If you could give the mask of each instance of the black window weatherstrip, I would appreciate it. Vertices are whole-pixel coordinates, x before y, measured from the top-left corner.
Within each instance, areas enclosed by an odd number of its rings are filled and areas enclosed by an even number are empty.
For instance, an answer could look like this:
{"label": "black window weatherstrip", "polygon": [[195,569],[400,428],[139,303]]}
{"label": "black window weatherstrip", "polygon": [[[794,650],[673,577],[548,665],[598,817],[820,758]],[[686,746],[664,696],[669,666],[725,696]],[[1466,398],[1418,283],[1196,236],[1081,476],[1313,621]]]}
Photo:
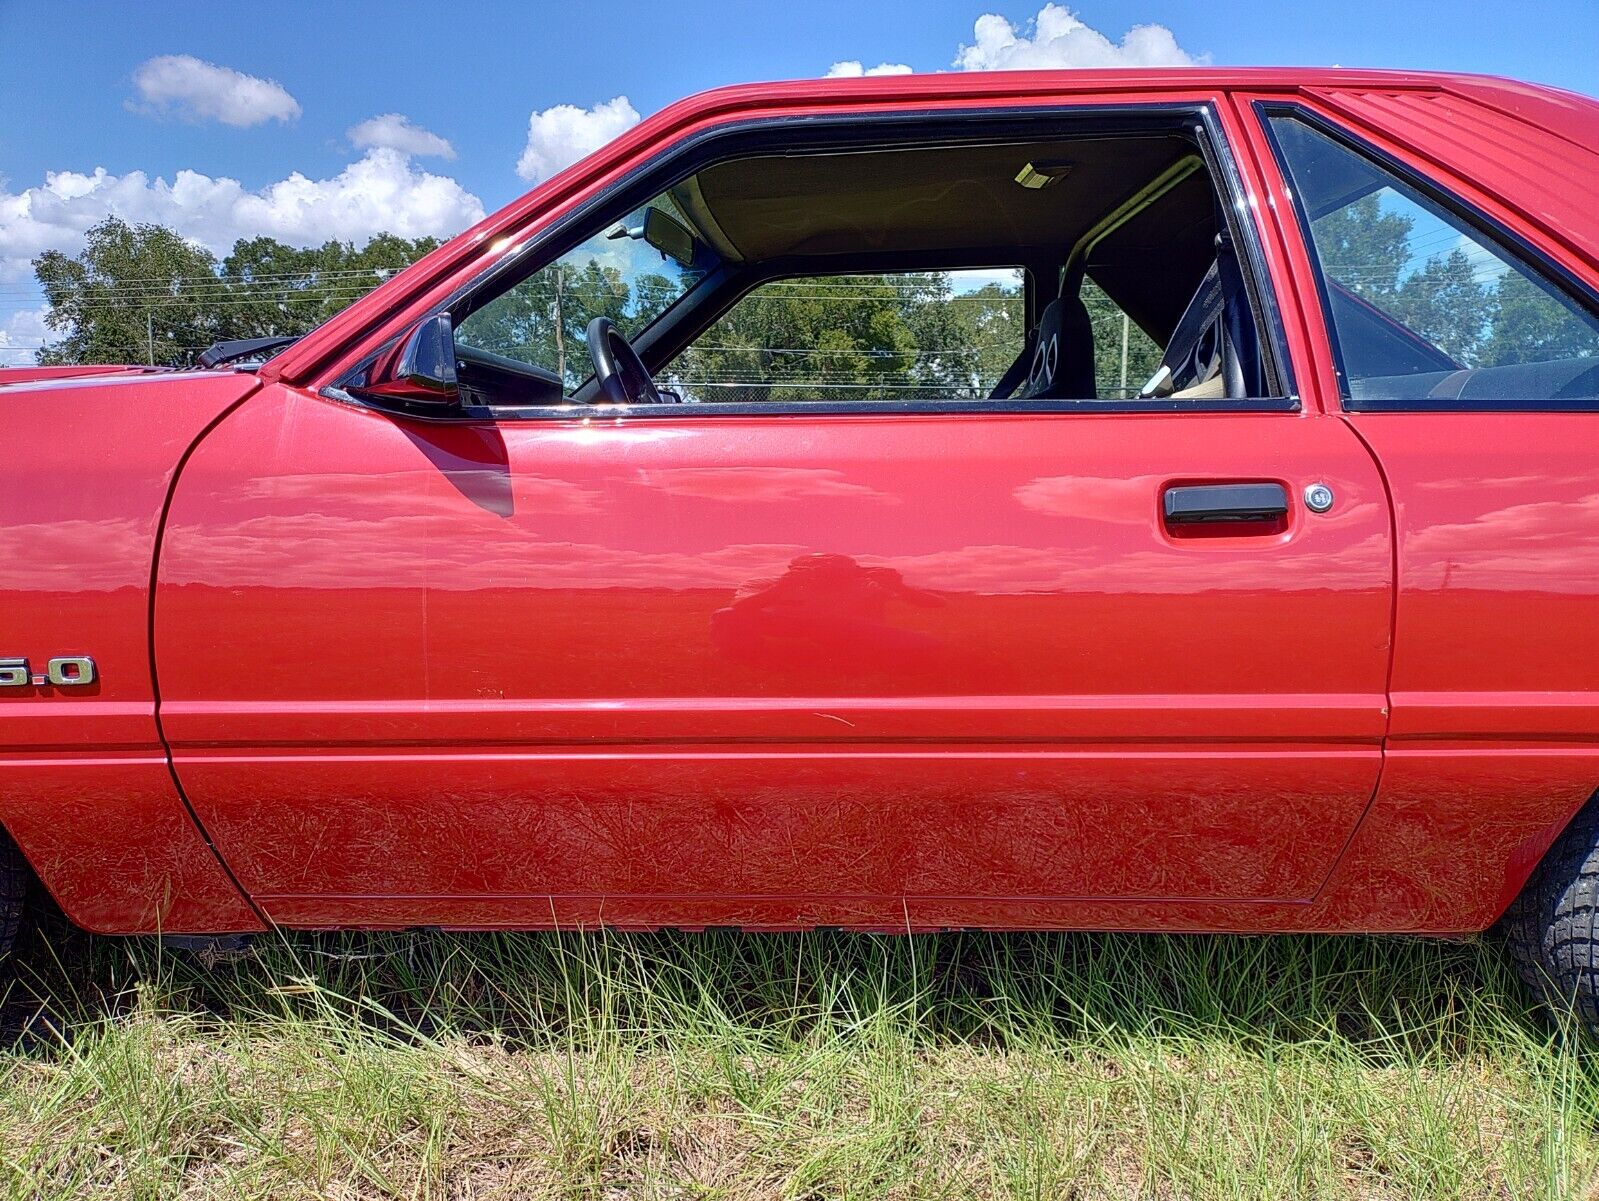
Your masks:
{"label": "black window weatherstrip", "polygon": [[1478,396],[1431,398],[1419,401],[1415,398],[1388,398],[1382,397],[1344,398],[1344,407],[1350,411],[1370,413],[1408,413],[1425,412],[1550,414],[1599,412],[1599,397],[1535,398]]}
{"label": "black window weatherstrip", "polygon": [[[1036,139],[1039,119],[1070,118],[1086,135],[1191,134],[1195,137],[1211,171],[1213,188],[1227,189],[1229,221],[1244,246],[1253,300],[1269,318],[1270,339],[1262,339],[1268,374],[1285,394],[1265,398],[1082,400],[1027,402],[1025,408],[987,401],[855,402],[835,405],[824,402],[770,402],[741,405],[719,403],[628,407],[625,414],[616,406],[563,405],[528,408],[465,409],[435,420],[510,419],[686,415],[699,414],[743,415],[912,412],[1046,412],[1297,411],[1300,407],[1280,318],[1256,230],[1248,214],[1241,180],[1212,103],[1142,103],[1117,106],[1032,106],[810,117],[758,118],[702,131],[670,146],[562,217],[437,304],[432,312],[452,312],[508,275],[518,281],[541,269],[568,248],[571,235],[592,223],[596,228],[642,204],[685,174],[685,159],[692,170],[753,154],[776,133],[788,139],[778,144],[788,152],[817,153],[863,144],[885,145],[884,130],[904,130],[905,146],[966,145]],[[322,389],[330,398],[378,408],[349,394],[343,385],[368,366],[379,351],[367,357],[337,385]],[[916,133],[929,125],[957,126],[955,131],[941,138]],[[993,129],[979,134],[969,126],[979,121]],[[710,146],[720,146],[720,153],[705,154]]]}
{"label": "black window weatherstrip", "polygon": [[[872,400],[845,402],[717,402],[641,405],[594,405],[577,402],[558,405],[515,407],[463,407],[446,414],[418,409],[403,413],[408,419],[436,423],[559,420],[601,424],[646,419],[836,416],[878,417],[883,416],[1089,414],[1160,414],[1180,412],[1202,414],[1292,413],[1298,410],[1299,402],[1291,397],[1227,398],[1168,398],[1127,399],[993,400],[976,399]],[[335,387],[326,387],[320,394],[331,400],[392,413]]]}
{"label": "black window weatherstrip", "polygon": [[1599,412],[1599,398],[1395,398],[1353,397],[1327,290],[1325,275],[1291,170],[1272,123],[1274,116],[1296,119],[1403,182],[1483,236],[1491,244],[1499,244],[1532,265],[1576,302],[1599,311],[1599,293],[1548,253],[1432,179],[1351,130],[1300,104],[1280,101],[1255,101],[1253,106],[1283,182],[1288,185],[1288,201],[1309,260],[1338,379],[1342,405],[1347,412]]}

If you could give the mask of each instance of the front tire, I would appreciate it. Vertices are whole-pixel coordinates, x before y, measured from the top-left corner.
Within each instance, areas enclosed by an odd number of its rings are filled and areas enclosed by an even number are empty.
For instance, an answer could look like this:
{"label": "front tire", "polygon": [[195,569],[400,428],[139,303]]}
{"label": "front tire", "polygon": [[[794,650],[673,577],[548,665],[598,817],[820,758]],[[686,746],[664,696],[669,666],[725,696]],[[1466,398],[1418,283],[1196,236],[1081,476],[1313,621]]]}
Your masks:
{"label": "front tire", "polygon": [[1590,801],[1554,843],[1500,922],[1508,951],[1522,980],[1558,1015],[1572,1014],[1591,1036],[1599,1037],[1599,805]]}

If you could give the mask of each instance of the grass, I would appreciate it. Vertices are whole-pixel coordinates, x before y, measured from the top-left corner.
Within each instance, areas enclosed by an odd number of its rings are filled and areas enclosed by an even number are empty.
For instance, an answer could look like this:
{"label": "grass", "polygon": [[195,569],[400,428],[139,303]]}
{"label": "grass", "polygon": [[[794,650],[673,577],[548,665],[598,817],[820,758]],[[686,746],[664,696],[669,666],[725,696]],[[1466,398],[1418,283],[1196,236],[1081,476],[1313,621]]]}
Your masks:
{"label": "grass", "polygon": [[101,940],[57,930],[18,949],[0,1060],[0,1190],[13,1197],[1081,1198],[1558,1198],[1599,1196],[1599,1064],[1589,1050],[1532,1013],[1494,946],[1360,938],[1123,936],[565,935],[294,936],[265,942],[255,957],[208,967],[143,940]]}

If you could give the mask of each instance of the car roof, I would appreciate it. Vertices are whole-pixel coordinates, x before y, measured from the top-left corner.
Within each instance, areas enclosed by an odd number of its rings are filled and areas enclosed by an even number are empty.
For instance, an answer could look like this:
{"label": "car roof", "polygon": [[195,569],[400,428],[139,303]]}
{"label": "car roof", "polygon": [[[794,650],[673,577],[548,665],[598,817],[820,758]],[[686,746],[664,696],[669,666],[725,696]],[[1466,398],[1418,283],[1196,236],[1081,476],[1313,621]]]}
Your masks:
{"label": "car roof", "polygon": [[797,91],[819,96],[905,95],[1012,96],[1043,90],[1053,93],[1163,90],[1172,88],[1238,91],[1357,88],[1449,90],[1504,97],[1522,96],[1599,106],[1594,99],[1560,88],[1485,74],[1394,69],[1330,67],[1200,67],[1086,68],[973,72],[960,71],[768,81],[728,85],[696,93],[669,107],[725,103],[730,100],[770,99]]}
{"label": "car roof", "polygon": [[917,100],[976,103],[1051,95],[1213,91],[1326,93],[1331,91],[1452,93],[1540,127],[1590,152],[1599,142],[1599,100],[1564,89],[1497,76],[1469,73],[1340,67],[1199,67],[1122,69],[1081,68],[1040,71],[951,72],[794,80],[730,85],[698,93],[667,107],[649,120],[711,113],[722,109],[809,98],[824,104],[859,101]]}

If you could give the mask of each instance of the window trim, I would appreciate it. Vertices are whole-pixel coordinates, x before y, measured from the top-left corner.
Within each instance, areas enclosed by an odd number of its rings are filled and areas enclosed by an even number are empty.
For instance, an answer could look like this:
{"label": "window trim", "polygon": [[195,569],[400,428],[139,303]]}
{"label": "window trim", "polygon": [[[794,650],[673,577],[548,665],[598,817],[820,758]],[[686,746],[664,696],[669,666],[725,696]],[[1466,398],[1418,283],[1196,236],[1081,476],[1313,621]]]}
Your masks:
{"label": "window trim", "polygon": [[[705,402],[681,405],[603,406],[576,401],[540,406],[464,406],[447,413],[398,410],[347,392],[345,385],[394,344],[392,338],[319,391],[326,398],[380,411],[399,411],[408,418],[440,422],[709,417],[987,413],[1040,413],[1297,412],[1302,408],[1278,303],[1256,225],[1250,220],[1244,186],[1214,100],[1103,105],[1039,105],[842,114],[836,116],[760,118],[730,123],[691,135],[638,165],[624,178],[557,219],[507,255],[450,292],[421,318],[447,312],[505,275],[530,276],[578,244],[571,238],[635,209],[675,181],[710,164],[760,153],[748,147],[727,150],[728,144],[804,131],[783,146],[818,151],[899,140],[911,145],[962,144],[982,139],[961,129],[972,120],[987,120],[1004,129],[1015,128],[1014,140],[1025,141],[1038,121],[1066,117],[1109,135],[1146,133],[1165,117],[1169,132],[1183,132],[1192,138],[1207,167],[1230,233],[1243,250],[1243,264],[1267,376],[1280,394],[1262,397],[1199,399],[1160,398],[1035,400],[991,399],[828,402]],[[928,125],[952,130],[944,138],[925,130]]]}
{"label": "window trim", "polygon": [[1410,187],[1484,238],[1490,248],[1506,250],[1543,275],[1546,281],[1599,319],[1599,291],[1538,245],[1369,139],[1300,102],[1256,99],[1252,105],[1259,126],[1269,146],[1312,274],[1327,341],[1334,362],[1341,406],[1346,412],[1599,412],[1599,396],[1545,399],[1476,397],[1409,398],[1353,397],[1322,263],[1283,148],[1271,121],[1277,117],[1296,119]]}
{"label": "window trim", "polygon": [[369,402],[331,385],[320,392],[326,399],[381,412],[392,412],[410,419],[437,423],[561,420],[591,423],[643,419],[741,418],[750,417],[797,418],[820,416],[892,417],[957,415],[1144,414],[1190,413],[1201,414],[1295,413],[1301,407],[1296,397],[1213,398],[1081,399],[930,399],[914,400],[706,402],[629,405],[571,402],[560,405],[463,407],[449,413],[424,412],[419,409],[397,410]]}

